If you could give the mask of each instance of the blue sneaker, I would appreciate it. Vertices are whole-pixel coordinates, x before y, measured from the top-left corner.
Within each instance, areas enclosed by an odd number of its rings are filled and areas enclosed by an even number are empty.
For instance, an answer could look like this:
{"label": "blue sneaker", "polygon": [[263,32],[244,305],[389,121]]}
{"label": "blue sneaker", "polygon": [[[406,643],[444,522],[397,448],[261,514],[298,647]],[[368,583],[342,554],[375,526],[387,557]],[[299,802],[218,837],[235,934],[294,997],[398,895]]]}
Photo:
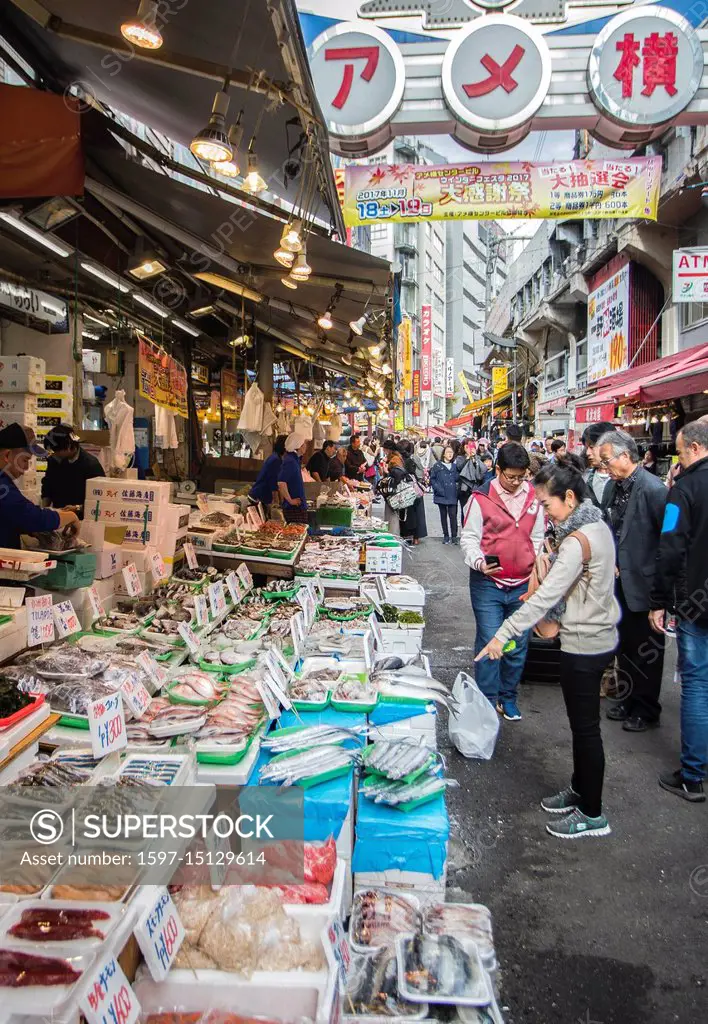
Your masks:
{"label": "blue sneaker", "polygon": [[522,716],[515,700],[510,700],[500,700],[497,704],[497,712],[502,715],[505,720],[510,721],[518,721],[522,719]]}

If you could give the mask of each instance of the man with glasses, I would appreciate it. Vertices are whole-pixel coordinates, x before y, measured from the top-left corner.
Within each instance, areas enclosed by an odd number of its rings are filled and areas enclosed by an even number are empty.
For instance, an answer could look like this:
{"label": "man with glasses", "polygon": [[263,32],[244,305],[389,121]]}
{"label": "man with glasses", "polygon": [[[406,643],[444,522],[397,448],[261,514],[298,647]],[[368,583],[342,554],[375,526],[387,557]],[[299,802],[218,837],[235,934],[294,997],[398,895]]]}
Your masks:
{"label": "man with glasses", "polygon": [[[535,558],[543,543],[545,522],[543,509],[536,497],[533,486],[526,478],[530,462],[528,451],[518,442],[508,442],[499,449],[495,476],[473,492],[467,507],[460,542],[470,573],[470,595],[476,623],[475,654],[479,653],[491,640],[506,618],[520,607],[522,596],[526,593]],[[517,704],[517,693],[526,658],[528,638],[528,632],[516,641],[516,649],[497,661],[485,659],[476,666],[476,680],[481,690],[507,721],[518,721],[522,717]]]}
{"label": "man with glasses", "polygon": [[604,507],[605,498],[611,498],[611,492],[609,488],[610,478],[606,470],[600,466],[600,459],[598,442],[606,433],[615,431],[612,422],[602,421],[597,423],[590,424],[583,433],[582,438],[588,468],[584,475],[587,484],[594,504],[601,508]]}
{"label": "man with glasses", "polygon": [[614,534],[617,553],[617,576],[616,595],[622,611],[622,618],[619,624],[619,687],[628,691],[627,696],[607,712],[608,719],[622,722],[624,731],[643,732],[660,724],[661,706],[659,701],[664,659],[664,635],[652,633],[648,616],[655,573],[655,556],[658,548],[667,493],[662,481],[642,468],[636,442],[625,432],[613,430],[603,435],[598,442],[599,468],[606,470],[613,482],[613,490],[606,502],[608,522]]}

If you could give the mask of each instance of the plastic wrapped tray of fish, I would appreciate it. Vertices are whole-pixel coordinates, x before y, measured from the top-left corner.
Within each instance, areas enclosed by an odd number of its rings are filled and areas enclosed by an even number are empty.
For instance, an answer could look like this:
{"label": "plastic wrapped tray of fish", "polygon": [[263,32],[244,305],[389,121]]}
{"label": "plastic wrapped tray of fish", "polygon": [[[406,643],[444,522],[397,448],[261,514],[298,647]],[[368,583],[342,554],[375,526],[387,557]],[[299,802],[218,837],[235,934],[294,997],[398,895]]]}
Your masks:
{"label": "plastic wrapped tray of fish", "polygon": [[436,935],[418,933],[396,937],[396,946],[398,973],[398,990],[405,999],[414,1002],[482,1007],[491,1005],[493,992],[489,977],[483,966],[478,950],[474,942],[446,934]]}
{"label": "plastic wrapped tray of fish", "polygon": [[491,913],[486,906],[479,904],[435,903],[427,906],[422,917],[424,932],[432,934],[446,933],[469,939],[475,943],[486,971],[494,971],[497,966],[496,953],[494,945]]}
{"label": "plastic wrapped tray of fish", "polygon": [[369,681],[366,673],[344,673],[332,693],[331,700],[332,707],[339,711],[368,712],[374,710],[379,699],[379,694]]}
{"label": "plastic wrapped tray of fish", "polygon": [[129,754],[122,763],[116,778],[119,780],[130,779],[152,785],[164,785],[177,786],[184,785],[190,773],[192,758],[187,754]]}
{"label": "plastic wrapped tray of fish", "polygon": [[436,767],[439,763],[439,756],[437,752],[421,744],[414,739],[402,738],[393,740],[377,740],[362,751],[362,760],[368,773],[411,784],[418,778]]}
{"label": "plastic wrapped tray of fish", "polygon": [[274,757],[260,769],[259,784],[272,782],[286,786],[297,785],[304,789],[326,782],[349,773],[357,757],[357,753],[338,746],[330,745],[301,750],[286,751]]}
{"label": "plastic wrapped tray of fish", "polygon": [[383,947],[392,945],[398,935],[414,933],[419,927],[420,902],[412,893],[404,894],[383,888],[357,890],[354,894],[352,903],[349,928],[349,943],[354,951],[364,953]]}
{"label": "plastic wrapped tray of fish", "polygon": [[379,1021],[395,1019],[403,1019],[413,1021],[424,1019],[428,1013],[428,1004],[408,1001],[402,997],[398,984],[398,969],[396,952],[391,948],[385,947],[354,954],[351,958],[348,969],[342,1009],[346,1021]]}
{"label": "plastic wrapped tray of fish", "polygon": [[352,742],[359,748],[360,740],[366,730],[366,725],[349,728],[321,724],[312,726],[302,726],[298,725],[274,729],[262,740],[262,747],[274,754],[303,751],[320,746],[335,746],[342,745],[347,742]]}
{"label": "plastic wrapped tray of fish", "polygon": [[446,791],[447,787],[459,785],[454,780],[446,779],[436,776],[422,776],[410,783],[372,776],[365,776],[361,786],[362,795],[376,803],[385,804],[403,812],[409,812],[435,799]]}

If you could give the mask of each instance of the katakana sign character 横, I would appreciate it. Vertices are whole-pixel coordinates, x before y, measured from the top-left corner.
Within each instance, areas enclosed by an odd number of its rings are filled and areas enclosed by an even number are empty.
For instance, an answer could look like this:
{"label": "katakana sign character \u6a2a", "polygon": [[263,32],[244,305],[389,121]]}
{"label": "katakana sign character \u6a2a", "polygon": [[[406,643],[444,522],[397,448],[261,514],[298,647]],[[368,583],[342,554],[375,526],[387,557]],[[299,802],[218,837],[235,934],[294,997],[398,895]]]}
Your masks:
{"label": "katakana sign character \u6a2a", "polygon": [[512,77],[512,73],[516,70],[526,51],[521,45],[516,44],[509,57],[501,65],[487,53],[479,61],[489,73],[488,77],[481,81],[461,86],[467,96],[471,98],[487,95],[499,87],[510,93],[518,87],[518,82]]}
{"label": "katakana sign character \u6a2a", "polygon": [[[344,60],[350,62],[362,58],[366,63],[360,76],[365,81],[370,82],[379,64],[380,47],[376,46],[329,48],[325,50],[325,61]],[[348,100],[352,88],[354,77],[354,63],[345,63],[343,77],[339,90],[332,103],[335,108],[342,109]]]}

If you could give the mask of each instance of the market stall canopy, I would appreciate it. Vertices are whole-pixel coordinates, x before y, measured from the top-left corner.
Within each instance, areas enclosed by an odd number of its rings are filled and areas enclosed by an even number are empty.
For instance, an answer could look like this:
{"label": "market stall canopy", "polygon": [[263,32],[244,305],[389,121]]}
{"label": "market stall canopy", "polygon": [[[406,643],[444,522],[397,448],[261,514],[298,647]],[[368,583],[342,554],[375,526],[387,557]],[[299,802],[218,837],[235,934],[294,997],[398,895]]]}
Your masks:
{"label": "market stall canopy", "polygon": [[294,0],[241,0],[205,0],[159,5],[158,22],[165,44],[156,50],[138,49],[121,37],[120,25],[136,14],[137,0],[0,0],[2,35],[32,67],[46,87],[62,95],[78,84],[89,101],[127,115],[187,147],[207,122],[216,92],[222,89],[225,78],[230,80],[231,112],[227,121],[233,122],[242,107],[245,143],[257,131],[255,151],[270,193],[293,203],[298,182],[287,184],[289,162],[300,163],[300,145],[308,134],[318,167],[318,194],[312,212],[344,237],[343,221],[329,162],[327,136],[313,88]]}
{"label": "market stall canopy", "polygon": [[627,402],[631,403],[637,401],[645,403],[666,401],[702,391],[708,387],[708,344],[703,344],[616,374],[602,382],[602,387],[576,402],[576,410],[587,409]]}

